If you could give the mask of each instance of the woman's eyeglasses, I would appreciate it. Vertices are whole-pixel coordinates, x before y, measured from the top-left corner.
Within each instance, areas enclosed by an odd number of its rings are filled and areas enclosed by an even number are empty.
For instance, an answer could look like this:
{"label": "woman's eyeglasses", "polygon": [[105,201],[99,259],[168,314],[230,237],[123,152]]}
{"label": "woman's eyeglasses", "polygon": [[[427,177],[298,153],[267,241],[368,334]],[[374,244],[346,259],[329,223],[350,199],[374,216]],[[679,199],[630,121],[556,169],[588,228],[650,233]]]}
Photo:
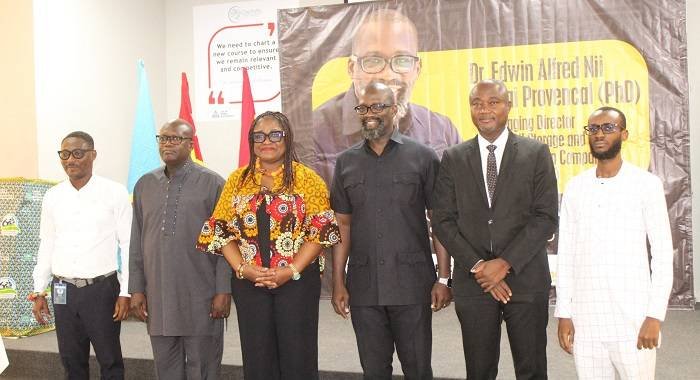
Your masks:
{"label": "woman's eyeglasses", "polygon": [[276,130],[277,131],[272,131],[267,134],[263,132],[253,132],[252,136],[255,143],[263,143],[268,138],[270,142],[274,143],[281,142],[285,135],[286,135],[284,131]]}

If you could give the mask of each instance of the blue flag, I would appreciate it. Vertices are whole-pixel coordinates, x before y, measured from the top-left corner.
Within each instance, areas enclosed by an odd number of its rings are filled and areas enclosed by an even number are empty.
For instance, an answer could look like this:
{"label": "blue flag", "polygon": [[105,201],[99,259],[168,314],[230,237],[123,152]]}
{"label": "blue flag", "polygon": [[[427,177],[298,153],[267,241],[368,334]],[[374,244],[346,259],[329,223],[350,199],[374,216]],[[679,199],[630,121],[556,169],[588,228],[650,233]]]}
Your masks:
{"label": "blue flag", "polygon": [[139,178],[145,174],[161,165],[156,138],[156,128],[145,67],[143,60],[139,58],[137,65],[139,81],[138,100],[132,139],[132,144],[127,186],[129,194],[133,194],[134,187]]}

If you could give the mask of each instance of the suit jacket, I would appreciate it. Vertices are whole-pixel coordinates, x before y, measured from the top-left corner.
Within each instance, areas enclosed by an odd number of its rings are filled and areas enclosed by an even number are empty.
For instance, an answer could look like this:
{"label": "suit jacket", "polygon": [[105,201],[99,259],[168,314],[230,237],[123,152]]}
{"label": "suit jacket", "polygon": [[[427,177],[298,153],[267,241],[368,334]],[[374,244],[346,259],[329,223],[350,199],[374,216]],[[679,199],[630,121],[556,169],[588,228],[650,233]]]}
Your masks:
{"label": "suit jacket", "polygon": [[558,221],[558,192],[555,171],[548,146],[535,140],[515,135],[511,131],[505,146],[491,208],[489,208],[482,170],[481,159],[477,137],[448,149],[443,156],[434,192],[433,227],[436,234],[454,260],[453,291],[456,296],[472,296],[484,293],[469,270],[480,260],[489,260],[499,257],[507,261],[512,267],[505,280],[514,295],[548,291],[551,281],[546,252],[546,244],[556,230]]}

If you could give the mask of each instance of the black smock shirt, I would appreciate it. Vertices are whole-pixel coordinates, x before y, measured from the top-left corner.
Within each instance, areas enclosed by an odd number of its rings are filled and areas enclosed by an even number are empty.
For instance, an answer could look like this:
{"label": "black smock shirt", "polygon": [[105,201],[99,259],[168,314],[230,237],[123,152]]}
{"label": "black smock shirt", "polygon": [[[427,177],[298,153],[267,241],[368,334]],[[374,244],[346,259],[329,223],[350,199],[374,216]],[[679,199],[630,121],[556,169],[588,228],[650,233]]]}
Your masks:
{"label": "black smock shirt", "polygon": [[434,150],[400,134],[396,128],[381,155],[377,155],[364,140],[340,154],[336,163],[333,183],[331,189],[331,206],[336,213],[351,214],[351,244],[346,281],[350,297],[350,304],[354,306],[389,305],[405,305],[430,303],[430,291],[436,278],[431,252],[426,211],[431,209],[430,200],[440,162]]}

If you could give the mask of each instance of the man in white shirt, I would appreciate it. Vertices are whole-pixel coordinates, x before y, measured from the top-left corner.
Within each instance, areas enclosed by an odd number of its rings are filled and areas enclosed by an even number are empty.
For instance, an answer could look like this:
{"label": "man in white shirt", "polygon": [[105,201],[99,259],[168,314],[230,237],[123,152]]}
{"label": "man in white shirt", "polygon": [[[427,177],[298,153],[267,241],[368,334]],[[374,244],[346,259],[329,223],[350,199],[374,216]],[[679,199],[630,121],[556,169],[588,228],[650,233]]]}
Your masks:
{"label": "man in white shirt", "polygon": [[[610,107],[601,107],[590,116],[586,127],[591,153],[598,161],[597,166],[580,174],[570,181],[564,194],[561,207],[558,250],[557,305],[554,316],[559,318],[558,332],[559,344],[567,353],[573,353],[578,376],[582,379],[615,379],[615,372],[622,379],[654,379],[656,350],[660,342],[660,325],[664,319],[673,278],[673,247],[663,186],[659,178],[646,171],[624,162],[620,154],[622,142],[627,139],[626,118],[620,110]],[[646,242],[650,245],[651,263]]]}
{"label": "man in white shirt", "polygon": [[[68,134],[63,140],[58,154],[68,179],[47,190],[42,205],[40,236],[41,240],[36,265],[33,272],[34,292],[28,298],[34,302],[33,313],[37,321],[43,324],[48,322],[49,312],[45,290],[51,286],[59,351],[67,379],[89,379],[88,362],[91,342],[100,366],[101,377],[107,379],[124,379],[124,368],[120,343],[120,321],[126,319],[129,311],[128,274],[128,256],[132,209],[126,189],[123,185],[92,174],[93,163],[97,155],[92,137],[80,131]],[[117,248],[123,268],[118,273]]]}

